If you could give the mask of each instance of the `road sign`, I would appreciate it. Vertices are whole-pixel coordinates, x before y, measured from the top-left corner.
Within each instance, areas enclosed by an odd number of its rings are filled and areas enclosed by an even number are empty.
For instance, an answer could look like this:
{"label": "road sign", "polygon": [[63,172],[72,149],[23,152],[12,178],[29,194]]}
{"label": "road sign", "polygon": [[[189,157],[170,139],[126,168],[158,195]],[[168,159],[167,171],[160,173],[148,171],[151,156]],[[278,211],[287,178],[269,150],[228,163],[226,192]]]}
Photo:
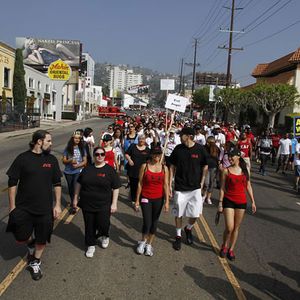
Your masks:
{"label": "road sign", "polygon": [[161,79],[160,82],[160,90],[166,90],[170,91],[175,90],[175,80],[173,79]]}

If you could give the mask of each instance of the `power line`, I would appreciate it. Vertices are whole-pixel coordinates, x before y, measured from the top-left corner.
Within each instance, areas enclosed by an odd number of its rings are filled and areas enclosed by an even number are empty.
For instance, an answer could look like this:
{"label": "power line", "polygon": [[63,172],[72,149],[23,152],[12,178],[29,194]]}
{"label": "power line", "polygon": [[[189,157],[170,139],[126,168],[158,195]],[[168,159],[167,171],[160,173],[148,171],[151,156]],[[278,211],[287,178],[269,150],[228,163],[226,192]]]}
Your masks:
{"label": "power line", "polygon": [[299,20],[295,22],[282,29],[267,36],[265,36],[265,37],[253,42],[246,45],[244,46],[247,47],[248,47],[261,42],[273,37],[274,36],[275,36],[285,31],[299,23],[300,23],[300,20]]}

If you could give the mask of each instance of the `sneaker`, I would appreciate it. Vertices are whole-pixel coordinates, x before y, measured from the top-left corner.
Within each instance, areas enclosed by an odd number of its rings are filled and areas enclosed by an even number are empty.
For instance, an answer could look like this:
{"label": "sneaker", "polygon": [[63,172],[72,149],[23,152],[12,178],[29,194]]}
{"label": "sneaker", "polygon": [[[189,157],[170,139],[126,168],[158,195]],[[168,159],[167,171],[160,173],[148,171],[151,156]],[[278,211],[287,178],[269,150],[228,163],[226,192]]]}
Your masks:
{"label": "sneaker", "polygon": [[193,244],[193,240],[192,229],[188,229],[187,226],[184,228],[184,230],[186,234],[186,243],[189,245]]}
{"label": "sneaker", "polygon": [[33,280],[40,280],[42,278],[42,274],[40,266],[41,265],[41,261],[37,259],[31,260],[28,264],[27,268],[30,272]]}
{"label": "sneaker", "polygon": [[226,247],[222,245],[221,250],[220,248],[220,253],[219,254],[221,258],[224,258],[226,255],[228,251],[227,247]]}
{"label": "sneaker", "polygon": [[173,248],[178,251],[181,249],[181,237],[179,236],[178,235],[173,243]]}
{"label": "sneaker", "polygon": [[139,240],[138,245],[136,249],[137,254],[144,254],[145,249],[146,245],[146,242],[144,241],[140,241]]}
{"label": "sneaker", "polygon": [[104,236],[100,236],[99,238],[99,242],[100,242],[102,248],[105,249],[108,247],[109,243],[109,237]]}
{"label": "sneaker", "polygon": [[89,246],[86,252],[86,257],[88,258],[92,258],[94,255],[95,250],[95,246]]}
{"label": "sneaker", "polygon": [[212,202],[210,198],[207,198],[206,200],[207,204],[212,205]]}
{"label": "sneaker", "polygon": [[153,248],[150,244],[146,244],[145,249],[145,255],[148,256],[153,256],[154,252],[153,253]]}
{"label": "sneaker", "polygon": [[231,250],[230,249],[227,253],[227,258],[232,261],[236,260],[235,259],[235,255],[233,251]]}

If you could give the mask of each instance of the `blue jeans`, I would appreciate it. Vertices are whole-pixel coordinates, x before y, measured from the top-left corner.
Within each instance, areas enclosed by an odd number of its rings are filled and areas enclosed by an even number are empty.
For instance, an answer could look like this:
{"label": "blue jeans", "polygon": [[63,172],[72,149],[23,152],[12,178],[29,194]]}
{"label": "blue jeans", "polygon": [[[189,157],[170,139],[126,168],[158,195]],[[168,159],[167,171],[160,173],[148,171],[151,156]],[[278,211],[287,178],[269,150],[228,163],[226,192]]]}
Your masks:
{"label": "blue jeans", "polygon": [[80,173],[72,174],[66,174],[66,173],[64,174],[68,185],[68,188],[71,201],[71,206],[73,206],[73,202],[75,190],[75,186],[77,182],[78,176],[79,178]]}

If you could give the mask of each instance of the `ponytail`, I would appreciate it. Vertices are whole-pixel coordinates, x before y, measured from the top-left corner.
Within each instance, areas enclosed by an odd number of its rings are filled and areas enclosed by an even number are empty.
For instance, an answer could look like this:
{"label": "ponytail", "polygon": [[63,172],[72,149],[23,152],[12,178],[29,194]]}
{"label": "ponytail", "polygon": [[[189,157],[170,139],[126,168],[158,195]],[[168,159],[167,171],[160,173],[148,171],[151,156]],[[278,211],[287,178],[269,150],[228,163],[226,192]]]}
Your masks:
{"label": "ponytail", "polygon": [[239,162],[240,168],[241,168],[243,173],[246,177],[247,181],[249,181],[249,174],[246,163],[242,157],[239,158]]}

